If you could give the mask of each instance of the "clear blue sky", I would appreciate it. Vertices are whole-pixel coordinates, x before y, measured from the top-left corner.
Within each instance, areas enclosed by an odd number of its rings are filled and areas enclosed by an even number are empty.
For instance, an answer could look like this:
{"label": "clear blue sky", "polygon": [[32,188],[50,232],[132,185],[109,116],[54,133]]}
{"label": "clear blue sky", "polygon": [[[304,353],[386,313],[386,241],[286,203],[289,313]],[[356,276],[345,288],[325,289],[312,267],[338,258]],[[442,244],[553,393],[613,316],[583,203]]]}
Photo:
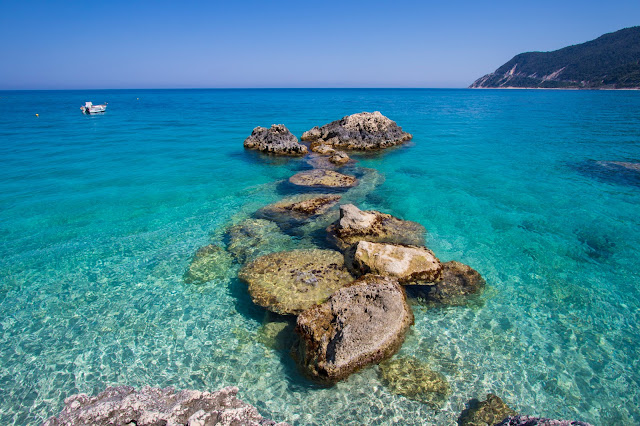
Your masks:
{"label": "clear blue sky", "polygon": [[135,1],[58,1],[0,0],[0,89],[169,88],[194,87],[466,87],[477,78],[492,71],[518,53],[535,50],[552,50],[593,39],[604,33],[640,24],[640,0],[585,1],[581,0],[519,2],[511,1],[426,0],[422,1],[304,1]]}

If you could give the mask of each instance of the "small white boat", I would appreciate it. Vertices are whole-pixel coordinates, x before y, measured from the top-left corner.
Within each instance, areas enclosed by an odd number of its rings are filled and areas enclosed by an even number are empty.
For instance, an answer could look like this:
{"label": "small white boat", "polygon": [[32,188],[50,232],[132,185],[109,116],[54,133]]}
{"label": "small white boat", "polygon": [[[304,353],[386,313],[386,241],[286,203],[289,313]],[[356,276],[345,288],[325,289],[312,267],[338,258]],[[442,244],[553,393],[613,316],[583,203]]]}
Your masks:
{"label": "small white boat", "polygon": [[81,111],[85,114],[89,114],[102,113],[106,111],[107,103],[98,105],[93,105],[92,102],[85,102],[85,105],[80,107]]}

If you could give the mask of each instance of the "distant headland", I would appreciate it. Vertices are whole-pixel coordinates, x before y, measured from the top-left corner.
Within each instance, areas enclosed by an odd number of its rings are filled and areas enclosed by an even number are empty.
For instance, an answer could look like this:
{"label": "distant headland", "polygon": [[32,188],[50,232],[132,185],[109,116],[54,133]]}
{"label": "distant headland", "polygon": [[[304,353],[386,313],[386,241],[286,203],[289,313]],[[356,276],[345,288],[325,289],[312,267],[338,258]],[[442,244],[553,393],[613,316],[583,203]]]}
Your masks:
{"label": "distant headland", "polygon": [[518,54],[495,71],[480,78],[471,84],[470,88],[564,88],[587,89],[640,89],[640,26],[636,26],[603,35],[594,40],[549,52],[531,52]]}

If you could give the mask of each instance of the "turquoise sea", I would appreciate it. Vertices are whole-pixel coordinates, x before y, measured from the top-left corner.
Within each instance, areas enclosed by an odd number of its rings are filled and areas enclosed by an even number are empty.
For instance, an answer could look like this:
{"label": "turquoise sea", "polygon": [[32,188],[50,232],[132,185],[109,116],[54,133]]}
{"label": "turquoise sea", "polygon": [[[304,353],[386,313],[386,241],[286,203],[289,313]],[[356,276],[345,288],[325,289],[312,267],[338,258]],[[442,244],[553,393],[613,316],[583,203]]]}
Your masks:
{"label": "turquoise sea", "polygon": [[[296,425],[424,424],[453,425],[469,400],[494,392],[517,411],[528,414],[587,421],[597,425],[639,425],[640,421],[640,172],[602,165],[601,161],[640,162],[640,92],[487,90],[349,90],[151,90],[0,92],[0,424],[37,424],[62,408],[64,398],[79,392],[95,394],[114,384],[164,386],[212,391],[228,385],[238,385],[240,398],[256,406],[264,416]],[[409,144],[377,154],[353,156],[369,177],[367,185],[349,196],[362,209],[375,209],[421,223],[428,231],[427,244],[442,261],[459,260],[477,269],[489,284],[478,304],[447,308],[414,307],[416,322],[400,352],[420,358],[447,378],[453,391],[440,410],[390,393],[381,382],[375,365],[332,387],[319,387],[301,376],[285,348],[271,348],[259,338],[266,311],[253,305],[234,263],[223,277],[202,285],[185,283],[183,276],[197,248],[210,244],[226,245],[225,229],[292,192],[282,181],[308,166],[302,159],[279,159],[244,150],[242,143],[255,126],[283,123],[298,137],[306,130],[356,112],[379,110],[415,136]],[[110,103],[104,116],[84,116],[78,108],[86,101]],[[297,245],[295,237],[272,250]]]}

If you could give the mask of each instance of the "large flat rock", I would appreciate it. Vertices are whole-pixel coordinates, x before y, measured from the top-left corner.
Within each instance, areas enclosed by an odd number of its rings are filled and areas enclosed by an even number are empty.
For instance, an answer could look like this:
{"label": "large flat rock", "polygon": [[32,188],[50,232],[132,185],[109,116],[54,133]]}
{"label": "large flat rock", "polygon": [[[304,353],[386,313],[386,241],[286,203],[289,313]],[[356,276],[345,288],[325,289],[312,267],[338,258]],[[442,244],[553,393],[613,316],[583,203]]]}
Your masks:
{"label": "large flat rock", "polygon": [[289,179],[289,182],[295,185],[300,186],[316,188],[349,188],[357,185],[357,181],[356,177],[325,169],[312,169],[314,170],[303,171],[296,174]]}
{"label": "large flat rock", "polygon": [[255,303],[279,314],[298,314],[309,308],[315,304],[322,303],[338,289],[350,283],[354,280],[344,264],[344,259],[341,253],[331,250],[309,249],[274,253],[263,256],[244,266],[239,273],[239,278],[248,283],[251,296]]}
{"label": "large flat rock", "polygon": [[298,358],[302,366],[311,377],[324,382],[334,382],[345,378],[355,371],[368,365],[377,363],[392,356],[400,347],[404,340],[405,334],[413,322],[413,314],[406,300],[403,289],[396,280],[386,277],[374,275],[368,275],[357,280],[353,285],[337,290],[326,302],[312,307],[298,316],[296,331],[301,336]]}

